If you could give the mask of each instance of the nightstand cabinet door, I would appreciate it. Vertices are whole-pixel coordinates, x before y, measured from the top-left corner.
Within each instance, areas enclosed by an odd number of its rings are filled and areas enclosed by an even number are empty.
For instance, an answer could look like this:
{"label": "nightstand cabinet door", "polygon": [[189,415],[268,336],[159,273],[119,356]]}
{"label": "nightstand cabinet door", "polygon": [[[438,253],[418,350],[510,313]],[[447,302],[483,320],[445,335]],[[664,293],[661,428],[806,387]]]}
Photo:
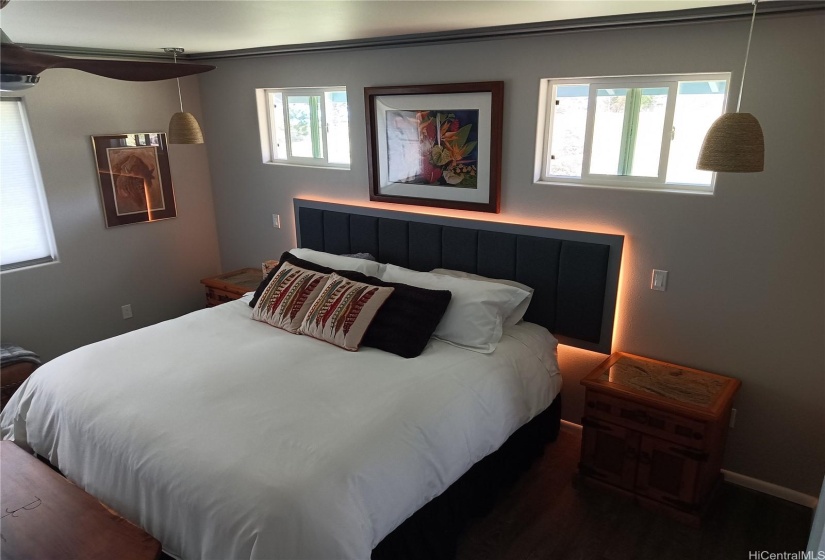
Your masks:
{"label": "nightstand cabinet door", "polygon": [[617,425],[598,421],[588,418],[583,418],[583,424],[582,447],[580,469],[583,473],[596,479],[631,491],[636,483],[636,466],[639,447],[640,434]]}
{"label": "nightstand cabinet door", "polygon": [[636,493],[684,510],[693,510],[696,502],[696,487],[700,466],[707,458],[707,454],[677,445],[667,441],[643,435],[639,452],[636,485]]}

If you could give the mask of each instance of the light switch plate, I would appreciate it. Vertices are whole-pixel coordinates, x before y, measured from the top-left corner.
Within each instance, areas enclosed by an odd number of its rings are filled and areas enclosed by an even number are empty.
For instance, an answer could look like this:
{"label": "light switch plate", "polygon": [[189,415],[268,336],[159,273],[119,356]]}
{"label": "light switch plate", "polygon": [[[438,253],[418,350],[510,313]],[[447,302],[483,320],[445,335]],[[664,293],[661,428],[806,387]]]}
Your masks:
{"label": "light switch plate", "polygon": [[651,282],[651,289],[659,291],[665,291],[667,284],[667,279],[668,271],[662,270],[653,269],[652,273]]}

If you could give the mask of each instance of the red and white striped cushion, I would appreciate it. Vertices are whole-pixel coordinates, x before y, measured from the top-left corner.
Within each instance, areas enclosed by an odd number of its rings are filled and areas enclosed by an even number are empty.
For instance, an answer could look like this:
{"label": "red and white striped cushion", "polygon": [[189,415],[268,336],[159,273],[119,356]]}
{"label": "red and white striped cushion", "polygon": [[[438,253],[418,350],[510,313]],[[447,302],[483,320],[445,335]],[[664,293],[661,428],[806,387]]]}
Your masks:
{"label": "red and white striped cushion", "polygon": [[300,327],[305,316],[326,283],[328,275],[285,263],[277,272],[263,291],[252,312],[252,319],[258,320],[293,333],[298,333]]}
{"label": "red and white striped cushion", "polygon": [[351,351],[357,350],[366,331],[378,311],[395,289],[391,287],[381,287],[354,281],[332,273],[306,315],[300,328],[300,332]]}

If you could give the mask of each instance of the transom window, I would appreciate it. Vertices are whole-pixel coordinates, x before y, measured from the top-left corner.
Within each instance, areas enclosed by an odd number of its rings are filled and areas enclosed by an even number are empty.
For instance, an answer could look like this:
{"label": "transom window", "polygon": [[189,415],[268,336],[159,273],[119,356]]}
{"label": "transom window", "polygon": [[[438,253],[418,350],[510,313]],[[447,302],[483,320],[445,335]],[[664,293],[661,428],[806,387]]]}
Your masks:
{"label": "transom window", "polygon": [[50,262],[56,260],[56,249],[39,167],[22,98],[0,98],[0,197],[0,269],[5,271]]}
{"label": "transom window", "polygon": [[620,77],[543,80],[537,155],[536,181],[585,185],[695,192],[713,192],[714,173],[695,169],[703,138],[710,126],[724,111],[730,74],[701,75],[628,76]]}
{"label": "transom window", "polygon": [[347,95],[344,87],[319,88],[258,89],[259,118],[262,131],[262,153],[264,163],[285,163],[298,165],[349,168],[350,160]]}

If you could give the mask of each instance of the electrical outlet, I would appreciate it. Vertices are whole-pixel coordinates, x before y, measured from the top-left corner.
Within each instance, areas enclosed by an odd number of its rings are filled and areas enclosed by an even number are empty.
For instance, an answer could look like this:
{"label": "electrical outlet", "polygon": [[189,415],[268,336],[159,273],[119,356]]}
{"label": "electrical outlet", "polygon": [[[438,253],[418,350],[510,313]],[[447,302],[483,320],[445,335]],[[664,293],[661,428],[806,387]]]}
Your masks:
{"label": "electrical outlet", "polygon": [[278,214],[272,214],[272,223],[274,228],[276,228],[280,229],[281,227],[280,215]]}
{"label": "electrical outlet", "polygon": [[730,428],[734,428],[736,420],[737,413],[737,409],[733,408],[732,407],[731,412],[729,426]]}
{"label": "electrical outlet", "polygon": [[123,319],[129,319],[133,317],[132,308],[131,309],[131,304],[127,304],[122,306],[121,307],[122,315]]}

